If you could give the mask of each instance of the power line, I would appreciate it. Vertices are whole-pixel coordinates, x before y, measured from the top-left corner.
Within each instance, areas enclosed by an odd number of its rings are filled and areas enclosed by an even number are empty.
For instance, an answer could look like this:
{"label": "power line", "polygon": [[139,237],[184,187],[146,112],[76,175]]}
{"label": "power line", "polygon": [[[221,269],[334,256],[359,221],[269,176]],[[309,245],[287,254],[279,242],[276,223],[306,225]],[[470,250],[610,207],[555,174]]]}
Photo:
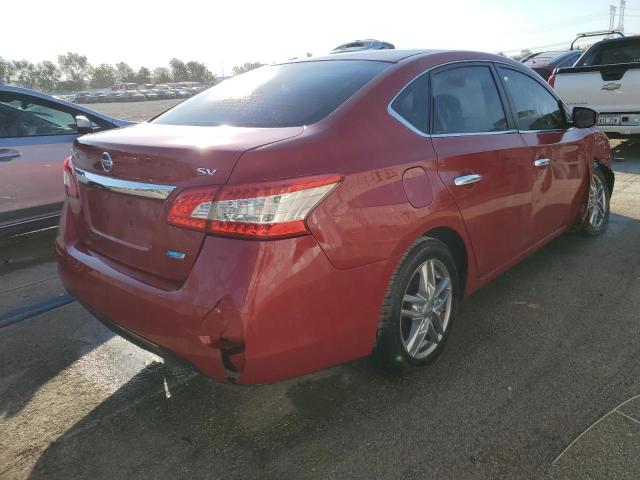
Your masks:
{"label": "power line", "polygon": [[579,24],[589,23],[589,22],[601,19],[608,18],[610,14],[609,10],[601,11],[581,16],[563,20],[555,23],[548,24],[531,29],[527,33],[543,32],[561,28],[563,28]]}

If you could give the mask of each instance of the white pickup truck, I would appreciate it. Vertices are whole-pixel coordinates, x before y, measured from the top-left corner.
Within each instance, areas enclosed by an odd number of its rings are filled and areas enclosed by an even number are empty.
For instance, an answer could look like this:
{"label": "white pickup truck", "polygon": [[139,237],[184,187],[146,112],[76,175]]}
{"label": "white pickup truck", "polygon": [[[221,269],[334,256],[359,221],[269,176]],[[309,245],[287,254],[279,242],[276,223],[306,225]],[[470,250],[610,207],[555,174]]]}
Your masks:
{"label": "white pickup truck", "polygon": [[612,137],[626,137],[632,135],[640,135],[640,36],[634,36],[603,40],[593,45],[579,58],[573,67],[557,69],[549,80],[550,85],[554,88],[565,102],[572,107],[579,106],[588,107],[599,112],[598,127]]}

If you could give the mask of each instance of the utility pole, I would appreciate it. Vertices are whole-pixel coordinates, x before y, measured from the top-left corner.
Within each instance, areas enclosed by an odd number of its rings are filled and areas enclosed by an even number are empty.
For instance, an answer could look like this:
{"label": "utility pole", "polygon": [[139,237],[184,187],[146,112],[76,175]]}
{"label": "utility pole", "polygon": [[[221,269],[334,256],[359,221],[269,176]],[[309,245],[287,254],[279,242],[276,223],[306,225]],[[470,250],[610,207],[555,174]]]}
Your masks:
{"label": "utility pole", "polygon": [[617,7],[613,5],[610,5],[610,16],[609,31],[614,31],[615,19]]}
{"label": "utility pole", "polygon": [[624,17],[626,4],[626,0],[620,0],[620,8],[619,19],[618,30],[622,32],[624,32]]}

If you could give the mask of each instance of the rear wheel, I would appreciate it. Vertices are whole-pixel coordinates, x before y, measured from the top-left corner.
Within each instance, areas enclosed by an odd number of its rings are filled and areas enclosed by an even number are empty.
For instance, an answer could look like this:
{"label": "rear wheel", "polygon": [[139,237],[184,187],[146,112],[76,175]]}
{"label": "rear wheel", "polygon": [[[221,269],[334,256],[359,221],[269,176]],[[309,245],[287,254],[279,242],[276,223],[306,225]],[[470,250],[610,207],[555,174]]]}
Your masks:
{"label": "rear wheel", "polygon": [[412,247],[398,267],[389,287],[382,312],[376,347],[374,353],[383,366],[394,367],[405,365],[423,365],[433,361],[442,350],[449,334],[460,295],[457,268],[451,252],[445,244],[433,238],[424,238]]}
{"label": "rear wheel", "polygon": [[595,167],[592,172],[588,199],[586,216],[582,223],[581,230],[584,235],[591,236],[595,236],[604,232],[607,227],[609,218],[610,194],[605,176],[599,167]]}

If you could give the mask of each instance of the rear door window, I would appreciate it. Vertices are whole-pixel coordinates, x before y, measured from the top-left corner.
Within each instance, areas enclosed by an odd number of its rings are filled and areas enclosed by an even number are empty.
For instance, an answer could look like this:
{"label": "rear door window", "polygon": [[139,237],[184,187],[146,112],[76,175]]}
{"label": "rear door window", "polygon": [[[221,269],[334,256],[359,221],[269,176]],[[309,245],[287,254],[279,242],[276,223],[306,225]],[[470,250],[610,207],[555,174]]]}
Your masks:
{"label": "rear door window", "polygon": [[508,127],[504,107],[501,100],[491,71],[488,66],[464,66],[445,70],[432,75],[433,115],[433,134],[459,134],[484,133],[506,131]]}
{"label": "rear door window", "polygon": [[391,105],[393,115],[411,128],[417,130],[417,133],[428,133],[429,113],[428,105],[429,101],[428,86],[429,76],[424,74],[412,82],[405,88],[401,92],[394,100]]}
{"label": "rear door window", "polygon": [[565,123],[559,102],[548,90],[530,76],[512,69],[502,67],[498,67],[502,80],[514,103],[519,129],[523,131],[540,130],[554,130],[564,128]]}
{"label": "rear door window", "polygon": [[226,125],[244,127],[284,127],[308,125],[319,121],[337,108],[363,86],[390,65],[384,62],[356,60],[331,60],[327,61],[304,62],[265,66],[227,80],[178,105],[154,119],[152,123],[177,125],[210,126]]}

